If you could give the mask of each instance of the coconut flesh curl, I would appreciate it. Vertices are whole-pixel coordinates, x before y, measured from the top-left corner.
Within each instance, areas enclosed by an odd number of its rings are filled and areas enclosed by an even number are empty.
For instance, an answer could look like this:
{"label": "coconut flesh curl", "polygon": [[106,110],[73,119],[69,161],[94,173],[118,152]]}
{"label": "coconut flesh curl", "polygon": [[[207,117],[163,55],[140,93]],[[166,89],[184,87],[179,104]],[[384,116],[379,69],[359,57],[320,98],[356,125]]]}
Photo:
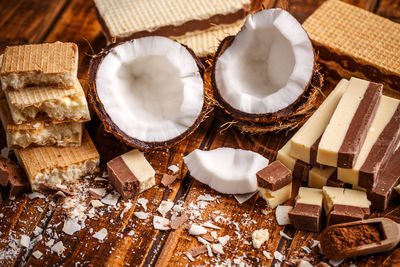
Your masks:
{"label": "coconut flesh curl", "polygon": [[258,12],[248,17],[243,28],[234,39],[230,46],[217,58],[214,75],[217,89],[224,102],[240,112],[254,114],[274,113],[292,104],[302,95],[309,85],[313,73],[315,60],[312,44],[307,34],[294,17],[282,9],[267,9]]}
{"label": "coconut flesh curl", "polygon": [[97,70],[96,79],[96,86],[97,96],[105,112],[114,124],[126,136],[145,142],[163,142],[181,135],[194,125],[202,110],[203,104],[203,81],[195,60],[188,50],[180,44],[167,38],[161,37],[144,37],[123,43],[115,47],[104,57]]}

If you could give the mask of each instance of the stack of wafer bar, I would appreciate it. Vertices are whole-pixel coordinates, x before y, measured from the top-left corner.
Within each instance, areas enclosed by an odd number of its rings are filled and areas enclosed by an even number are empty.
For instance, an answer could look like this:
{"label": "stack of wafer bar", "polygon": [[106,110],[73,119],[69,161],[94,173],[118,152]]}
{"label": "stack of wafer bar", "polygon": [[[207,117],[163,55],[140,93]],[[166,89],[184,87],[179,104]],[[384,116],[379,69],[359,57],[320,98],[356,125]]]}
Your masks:
{"label": "stack of wafer bar", "polygon": [[32,145],[40,146],[49,145],[65,146],[80,145],[82,133],[82,122],[90,120],[90,116],[84,92],[77,78],[78,47],[72,43],[58,43],[15,46],[7,47],[4,53],[0,73],[1,82],[6,99],[0,103],[0,109],[1,119],[6,132],[9,149],[22,148]]}
{"label": "stack of wafer bar", "polygon": [[5,99],[0,99],[0,117],[6,133],[7,143],[10,150],[14,150],[19,162],[24,169],[32,190],[38,190],[43,186],[55,186],[66,183],[74,183],[82,176],[92,173],[97,169],[99,162],[99,154],[84,127],[83,122],[91,120],[85,94],[77,77],[78,47],[73,43],[65,43],[57,42],[55,43],[15,46],[7,47],[4,53],[0,71],[0,77]]}
{"label": "stack of wafer bar", "polygon": [[305,21],[303,25],[314,45],[319,55],[319,61],[323,63],[333,70],[336,70],[340,76],[348,78],[352,76],[355,76],[381,83],[388,88],[398,91],[400,87],[400,74],[398,48],[400,41],[400,24],[396,23],[360,8],[338,0],[329,0],[324,3]]}
{"label": "stack of wafer bar", "polygon": [[[394,152],[400,141],[400,101],[382,94],[383,85],[355,78],[341,80],[318,109],[278,153],[277,158],[284,164],[293,171],[293,178],[305,181],[307,176],[309,187],[320,188],[324,186],[341,187],[352,187],[366,192],[374,208],[384,209],[392,198],[397,195],[393,188],[399,183],[400,179],[395,170],[400,163]],[[301,168],[303,175],[294,175],[296,166],[309,166]]]}
{"label": "stack of wafer bar", "polygon": [[136,0],[124,0],[120,1],[106,0],[94,0],[95,3],[98,19],[109,42],[117,42],[140,37],[158,35],[170,37],[192,48],[198,56],[205,56],[215,52],[219,43],[224,37],[235,34],[239,31],[243,24],[243,20],[250,11],[250,0],[194,0],[190,1],[184,0],[150,0],[146,1]]}

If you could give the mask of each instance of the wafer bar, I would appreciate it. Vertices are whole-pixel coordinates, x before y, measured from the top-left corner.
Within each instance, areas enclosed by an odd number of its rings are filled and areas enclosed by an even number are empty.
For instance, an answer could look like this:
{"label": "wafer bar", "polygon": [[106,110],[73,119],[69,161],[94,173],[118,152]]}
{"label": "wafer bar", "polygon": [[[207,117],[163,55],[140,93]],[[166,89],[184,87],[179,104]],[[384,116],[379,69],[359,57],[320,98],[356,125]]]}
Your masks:
{"label": "wafer bar", "polygon": [[323,169],[317,167],[313,167],[310,171],[309,173],[308,186],[310,187],[317,188],[321,188],[324,186],[341,187],[345,187],[345,183],[337,179],[337,173],[336,168],[332,167],[323,168]]}
{"label": "wafer bar", "polygon": [[66,184],[76,183],[80,177],[93,173],[98,169],[99,159],[99,155],[89,135],[85,129],[84,131],[81,146],[73,147],[30,147],[22,149],[17,149],[14,151],[20,163],[23,167],[28,177],[33,191],[39,190],[39,186],[41,183],[53,186],[60,184]]}
{"label": "wafer bar", "polygon": [[8,91],[5,92],[6,98],[8,102],[13,121],[17,124],[23,123],[29,120],[37,118],[44,119],[48,119],[60,121],[77,121],[82,122],[90,120],[90,116],[87,103],[84,92],[79,82],[76,78],[74,81],[74,85],[67,90],[62,88],[51,86],[37,86],[27,89]]}
{"label": "wafer bar", "polygon": [[291,144],[290,155],[295,158],[299,159],[314,166],[317,165],[316,159],[318,146],[321,138],[334,112],[349,83],[347,79],[342,79],[321,105],[307,121],[298,131],[295,136],[292,137]]}
{"label": "wafer bar", "polygon": [[370,213],[370,208],[371,202],[367,198],[367,194],[363,191],[355,190],[344,188],[338,188],[334,187],[325,186],[323,187],[324,203],[324,208],[327,215],[327,225],[329,225],[365,219],[363,218]]}
{"label": "wafer bar", "polygon": [[61,87],[70,87],[74,85],[77,74],[78,54],[78,48],[76,44],[72,43],[65,43],[58,42],[54,43],[50,43],[29,45],[11,46],[5,49],[4,55],[0,72],[0,77],[3,90],[10,89],[19,89],[35,85],[58,85]]}
{"label": "wafer bar", "polygon": [[155,185],[155,172],[154,170],[144,156],[140,151],[135,149],[130,151],[115,158],[107,163],[107,168],[109,176],[110,181],[114,187],[121,195],[125,199],[131,198],[137,194],[142,192],[150,188]]}
{"label": "wafer bar", "polygon": [[381,85],[352,77],[350,80],[348,87],[342,97],[330,121],[325,130],[318,147],[317,158],[317,162],[321,164],[335,167],[348,168],[352,168],[357,160],[358,156],[376,112],[382,93],[383,86]]}
{"label": "wafer bar", "polygon": [[400,63],[398,53],[398,45],[400,42],[400,25],[390,20],[377,15],[355,6],[336,0],[331,0],[324,3],[304,22],[303,26],[313,43],[319,53],[319,60],[332,69],[337,70],[340,76],[350,78],[348,77],[355,76],[381,83],[394,90],[399,90],[400,86]]}
{"label": "wafer bar", "polygon": [[390,202],[392,200],[399,194],[393,189],[400,181],[400,150],[398,144],[396,151],[392,155],[389,160],[387,164],[384,168],[380,170],[377,176],[377,181],[375,185],[372,189],[367,191],[368,199],[372,202],[372,207],[376,209],[385,210]]}
{"label": "wafer bar", "polygon": [[338,168],[338,179],[342,181],[368,189],[372,189],[376,181],[376,177],[381,165],[384,165],[395,149],[398,142],[398,138],[400,131],[400,101],[386,96],[382,96],[376,115],[372,123],[355,165],[352,169]]}
{"label": "wafer bar", "polygon": [[321,227],[322,219],[321,221],[322,207],[323,195],[321,189],[302,187],[300,187],[298,194],[296,198],[296,202],[295,206],[289,213],[290,223],[298,230],[316,232],[320,231]]}
{"label": "wafer bar", "polygon": [[184,0],[168,0],[130,1],[94,0],[95,3],[98,19],[109,42],[114,41],[119,41],[153,35],[170,36],[180,36],[193,31],[205,30],[215,25],[224,24],[230,24],[244,18],[249,12],[250,0],[194,0],[190,1]]}
{"label": "wafer bar", "polygon": [[8,149],[11,150],[18,148],[25,148],[31,145],[42,146],[48,146],[52,145],[61,146],[77,146],[81,145],[82,133],[83,124],[78,122],[62,122],[58,123],[53,121],[39,120],[30,121],[22,124],[15,124],[12,119],[6,100],[2,99],[0,102],[0,118],[5,129]]}
{"label": "wafer bar", "polygon": [[279,161],[274,161],[266,167],[256,173],[258,187],[260,195],[266,200],[268,204],[272,209],[276,207],[291,198],[292,186],[292,174],[290,170],[284,165]]}

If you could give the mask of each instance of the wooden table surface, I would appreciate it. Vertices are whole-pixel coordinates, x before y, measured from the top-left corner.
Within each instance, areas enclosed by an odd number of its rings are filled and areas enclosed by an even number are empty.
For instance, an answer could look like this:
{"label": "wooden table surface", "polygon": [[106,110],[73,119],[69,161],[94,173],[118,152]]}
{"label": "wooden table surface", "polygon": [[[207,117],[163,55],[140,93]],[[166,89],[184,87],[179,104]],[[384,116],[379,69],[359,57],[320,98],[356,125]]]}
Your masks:
{"label": "wooden table surface", "polygon": [[[179,180],[169,188],[157,186],[138,196],[149,199],[148,211],[155,215],[157,207],[162,200],[169,200],[189,206],[196,202],[197,197],[206,193],[219,197],[217,201],[213,201],[202,211],[201,215],[204,221],[214,216],[216,212],[228,220],[215,223],[223,229],[217,230],[218,236],[230,235],[230,239],[224,248],[225,254],[211,257],[206,254],[200,255],[192,263],[184,254],[189,248],[200,246],[198,241],[181,228],[169,231],[153,230],[152,219],[141,221],[133,215],[133,211],[143,211],[141,207],[135,204],[137,198],[131,200],[133,207],[122,214],[123,206],[121,199],[119,208],[102,208],[104,213],[91,219],[86,219],[84,228],[72,235],[67,235],[62,232],[63,223],[65,218],[62,207],[63,199],[30,199],[25,195],[12,200],[5,200],[0,209],[0,266],[128,266],[155,265],[159,266],[200,265],[208,265],[237,260],[253,266],[269,266],[280,262],[276,260],[269,260],[263,255],[263,251],[273,253],[277,251],[281,252],[287,260],[305,256],[311,259],[313,264],[327,260],[314,251],[308,255],[301,247],[310,245],[311,239],[318,240],[318,234],[296,231],[290,226],[283,227],[276,224],[274,212],[263,214],[266,204],[263,199],[255,196],[240,206],[233,197],[219,194],[191,178],[182,162],[182,156],[196,149],[212,149],[224,146],[253,150],[273,160],[277,151],[291,136],[293,132],[272,133],[256,136],[241,133],[233,127],[221,132],[221,127],[226,121],[215,111],[189,138],[169,149],[161,149],[146,153],[146,157],[159,174],[170,173],[167,167],[173,164],[179,166]],[[93,3],[89,0],[0,0],[0,53],[6,45],[63,41],[76,42],[79,47],[79,79],[87,79],[87,72],[91,55],[100,51],[107,44],[96,19]],[[98,122],[95,117],[88,126],[104,161],[129,150],[114,138],[103,133],[101,127],[97,132]],[[400,23],[400,3],[395,0],[352,0],[346,1]],[[347,266],[353,263],[357,266],[400,266],[400,246],[391,251],[371,256],[359,257],[345,261],[342,265]],[[323,2],[322,0],[292,1],[264,1],[266,7],[286,7],[301,23]],[[19,239],[22,234],[29,235],[33,240],[36,226],[45,230],[41,233],[42,239],[32,248],[11,248],[10,243]],[[251,241],[251,234],[255,229],[269,228],[270,238],[261,249],[255,249],[245,241]],[[383,215],[400,222],[400,208],[398,199],[384,212],[374,212],[371,217]],[[60,256],[52,252],[45,243],[52,238],[57,242],[62,241],[66,249]],[[332,70],[322,69],[327,81],[324,89],[327,93],[336,82],[329,77]],[[109,233],[103,242],[93,238],[93,233],[105,227]],[[38,250],[44,254],[39,260],[32,256],[32,252]],[[92,178],[88,183],[93,187],[104,186],[103,182],[94,182]],[[284,238],[279,234],[282,230],[293,239]],[[156,179],[159,186],[161,175],[157,175]],[[3,148],[4,142],[3,136],[1,143]],[[127,235],[131,230],[134,235]]]}

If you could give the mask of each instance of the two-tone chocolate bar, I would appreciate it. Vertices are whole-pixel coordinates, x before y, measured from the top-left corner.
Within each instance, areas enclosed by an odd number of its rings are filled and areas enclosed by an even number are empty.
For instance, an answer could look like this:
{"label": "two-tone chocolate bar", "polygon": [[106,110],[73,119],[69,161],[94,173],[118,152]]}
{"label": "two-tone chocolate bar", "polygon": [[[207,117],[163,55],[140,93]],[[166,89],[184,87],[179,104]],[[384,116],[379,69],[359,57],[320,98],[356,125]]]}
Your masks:
{"label": "two-tone chocolate bar", "polygon": [[292,179],[303,181],[307,181],[308,175],[309,175],[310,165],[302,161],[295,158],[290,155],[291,142],[290,140],[279,150],[278,151],[276,160],[280,161],[282,163],[289,169],[292,171]]}
{"label": "two-tone chocolate bar", "polygon": [[333,114],[349,83],[347,79],[342,79],[321,105],[292,138],[291,141],[290,155],[295,158],[299,159],[314,166],[317,165],[316,159],[318,146],[321,138]]}
{"label": "two-tone chocolate bar", "polygon": [[283,203],[291,198],[292,186],[292,172],[279,161],[274,161],[263,169],[256,173],[259,192],[262,197],[267,201],[267,203],[272,209]]}
{"label": "two-tone chocolate bar", "polygon": [[107,163],[107,167],[110,181],[114,187],[121,195],[125,199],[131,198],[136,195],[150,188],[155,185],[155,171],[140,151],[135,149],[130,151],[115,158]]}
{"label": "two-tone chocolate bar", "polygon": [[322,169],[317,167],[313,167],[310,171],[309,174],[308,185],[309,187],[318,188],[322,188],[323,186],[344,187],[345,183],[337,179],[337,173],[336,168],[332,167],[327,167]]}
{"label": "two-tone chocolate bar", "polygon": [[321,164],[335,167],[348,168],[352,168],[357,160],[360,151],[363,144],[369,128],[375,116],[376,111],[382,95],[383,85],[370,82],[352,77],[349,84],[338,105],[330,121],[323,134],[319,143],[317,157],[317,162]]}
{"label": "two-tone chocolate bar", "polygon": [[327,225],[329,225],[365,219],[363,218],[370,213],[370,208],[371,202],[367,198],[366,192],[352,189],[323,186],[324,204],[324,208],[327,215]]}
{"label": "two-tone chocolate bar", "polygon": [[296,198],[296,203],[294,208],[289,212],[289,216],[290,222],[297,230],[309,231],[314,232],[320,232],[322,220],[321,219],[323,198],[323,194],[321,189],[302,187],[300,187],[298,194]]}
{"label": "two-tone chocolate bar", "polygon": [[338,168],[338,179],[342,181],[368,189],[372,189],[376,181],[377,174],[381,166],[385,164],[388,159],[395,149],[398,142],[398,138],[400,131],[400,101],[396,99],[385,96],[382,96],[376,115],[371,125],[364,143],[360,151],[359,155],[353,168]]}

